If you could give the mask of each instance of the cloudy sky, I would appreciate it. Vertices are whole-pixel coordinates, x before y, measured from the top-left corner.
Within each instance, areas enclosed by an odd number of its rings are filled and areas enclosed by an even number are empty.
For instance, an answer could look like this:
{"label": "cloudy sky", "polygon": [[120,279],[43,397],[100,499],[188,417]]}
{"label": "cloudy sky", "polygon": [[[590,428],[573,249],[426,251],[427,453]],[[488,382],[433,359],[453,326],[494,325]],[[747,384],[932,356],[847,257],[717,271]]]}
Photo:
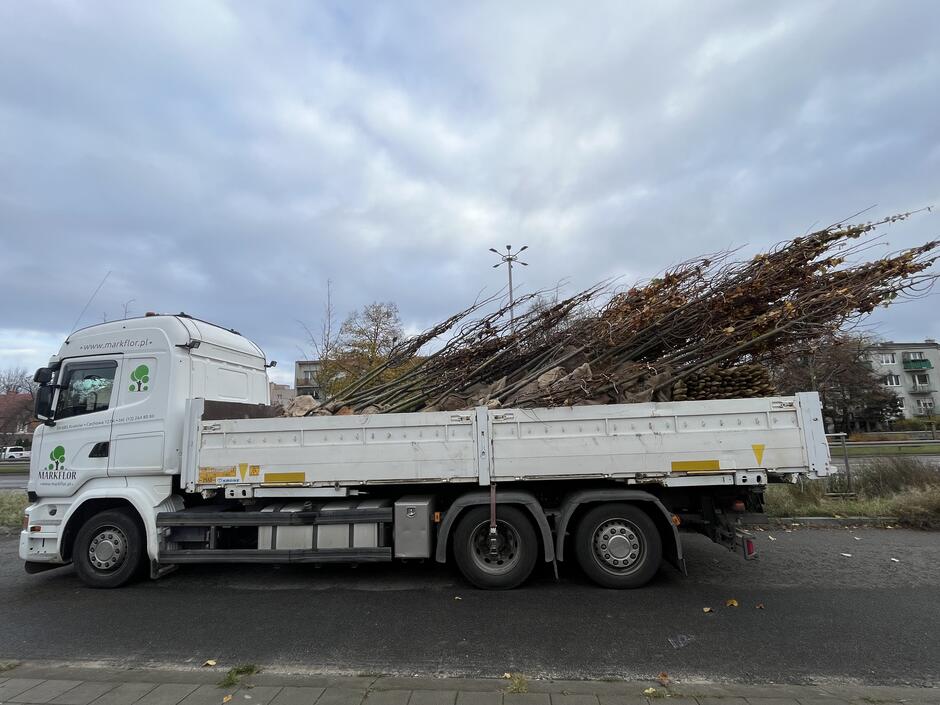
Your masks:
{"label": "cloudy sky", "polygon": [[[258,342],[287,375],[304,337],[298,319],[317,324],[328,278],[340,314],[374,300],[395,300],[409,329],[421,329],[503,283],[488,247],[527,243],[530,267],[519,275],[524,289],[542,288],[566,279],[577,288],[610,276],[647,277],[686,257],[734,245],[756,249],[874,206],[865,219],[940,203],[940,8],[937,2],[692,2],[238,3],[0,2],[0,365],[38,366],[56,349],[102,277],[112,272],[79,324],[130,314],[184,311],[237,328]],[[893,340],[940,337],[937,297],[878,313],[872,326]],[[940,236],[940,216],[935,211],[886,231],[894,248]]]}

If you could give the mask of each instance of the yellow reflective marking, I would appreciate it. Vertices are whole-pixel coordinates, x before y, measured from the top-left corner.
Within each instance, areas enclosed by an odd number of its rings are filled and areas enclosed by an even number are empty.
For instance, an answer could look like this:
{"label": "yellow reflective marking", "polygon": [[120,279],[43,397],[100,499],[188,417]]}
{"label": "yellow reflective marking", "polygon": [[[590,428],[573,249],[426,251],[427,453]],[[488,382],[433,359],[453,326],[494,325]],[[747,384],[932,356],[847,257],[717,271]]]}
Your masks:
{"label": "yellow reflective marking", "polygon": [[244,481],[248,470],[248,463],[240,463],[239,466],[239,470],[242,481]]}
{"label": "yellow reflective marking", "polygon": [[753,444],[752,447],[756,460],[757,465],[760,466],[762,465],[762,460],[765,448],[765,444]]}
{"label": "yellow reflective marking", "polygon": [[252,477],[256,477],[260,475],[260,466],[256,465],[251,465],[249,469],[249,475]]}
{"label": "yellow reflective marking", "polygon": [[265,473],[263,481],[266,483],[301,483],[305,481],[305,472],[275,472],[273,473]]}
{"label": "yellow reflective marking", "polygon": [[716,459],[713,460],[672,461],[671,467],[673,472],[708,472],[720,470],[719,461]]}

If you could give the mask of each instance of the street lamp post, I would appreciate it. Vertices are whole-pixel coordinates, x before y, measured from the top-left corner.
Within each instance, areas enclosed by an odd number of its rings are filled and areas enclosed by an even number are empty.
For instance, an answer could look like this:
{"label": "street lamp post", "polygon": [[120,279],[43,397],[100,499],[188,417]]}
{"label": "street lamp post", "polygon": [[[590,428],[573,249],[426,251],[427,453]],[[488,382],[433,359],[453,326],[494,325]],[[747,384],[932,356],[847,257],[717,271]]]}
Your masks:
{"label": "street lamp post", "polygon": [[518,259],[520,254],[527,249],[527,245],[523,245],[517,252],[513,253],[511,245],[506,245],[506,252],[502,253],[494,248],[490,248],[491,252],[495,253],[501,258],[501,262],[497,263],[493,268],[506,264],[508,269],[509,294],[511,325],[511,331],[515,334],[514,302],[512,273],[513,263],[516,262],[523,266],[528,266],[528,264]]}

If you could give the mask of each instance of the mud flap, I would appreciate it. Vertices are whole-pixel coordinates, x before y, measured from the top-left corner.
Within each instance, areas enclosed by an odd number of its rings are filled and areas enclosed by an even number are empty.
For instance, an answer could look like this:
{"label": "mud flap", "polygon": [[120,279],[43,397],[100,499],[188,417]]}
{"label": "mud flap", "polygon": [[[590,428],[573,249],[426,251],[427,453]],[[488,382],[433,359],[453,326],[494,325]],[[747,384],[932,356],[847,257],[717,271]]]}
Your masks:
{"label": "mud flap", "polygon": [[745,560],[755,560],[758,556],[756,541],[750,532],[740,529],[735,529],[733,550],[739,552]]}

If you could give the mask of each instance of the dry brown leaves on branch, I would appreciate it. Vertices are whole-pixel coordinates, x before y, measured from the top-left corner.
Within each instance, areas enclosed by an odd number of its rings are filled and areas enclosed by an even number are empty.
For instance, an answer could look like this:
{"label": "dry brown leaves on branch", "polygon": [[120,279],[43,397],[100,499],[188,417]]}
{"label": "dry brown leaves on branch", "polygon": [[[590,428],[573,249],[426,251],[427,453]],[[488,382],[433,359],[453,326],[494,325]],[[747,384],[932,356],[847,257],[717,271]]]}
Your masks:
{"label": "dry brown leaves on branch", "polygon": [[[865,258],[877,241],[876,228],[908,217],[904,214],[872,223],[833,226],[783,243],[748,260],[736,261],[731,251],[685,261],[651,281],[616,292],[605,282],[550,305],[530,306],[539,293],[517,299],[514,330],[505,305],[474,318],[497,301],[481,300],[423,333],[396,346],[388,360],[348,386],[311,413],[368,413],[464,409],[479,405],[498,407],[544,407],[564,405],[767,396],[775,393],[762,365],[777,352],[799,348],[902,296],[918,296],[929,290],[937,275],[929,271],[938,242],[872,259]],[[411,369],[389,382],[379,383],[384,369],[411,361]],[[421,357],[418,352],[427,344],[446,335],[451,336],[435,353]]]}

